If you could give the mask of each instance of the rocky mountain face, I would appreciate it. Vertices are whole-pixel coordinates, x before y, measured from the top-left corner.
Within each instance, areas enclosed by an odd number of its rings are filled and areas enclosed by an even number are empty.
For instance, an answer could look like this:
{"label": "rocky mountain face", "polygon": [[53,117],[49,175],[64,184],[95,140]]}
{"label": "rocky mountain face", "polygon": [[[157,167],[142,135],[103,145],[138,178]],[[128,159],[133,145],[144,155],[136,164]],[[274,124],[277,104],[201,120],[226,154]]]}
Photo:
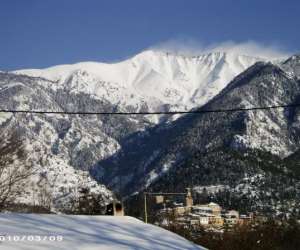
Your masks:
{"label": "rocky mountain face", "polygon": [[[71,65],[63,65],[41,70],[20,70],[13,73],[37,77],[41,77],[54,81],[49,87],[54,90],[61,89],[66,89],[72,93],[81,93],[86,94],[95,99],[101,100],[105,100],[118,107],[136,112],[155,111],[189,110],[204,104],[218,93],[237,75],[259,60],[266,60],[259,58],[222,52],[218,52],[192,57],[150,50],[141,53],[127,60],[116,63],[104,63],[88,62]],[[152,116],[147,118],[153,123],[159,123],[164,117]]]}
{"label": "rocky mountain face", "polygon": [[[100,63],[81,63],[73,65],[64,65],[42,70],[22,70],[14,72],[0,72],[0,103],[1,109],[15,110],[102,112],[128,112],[169,111],[175,109],[187,110],[206,102],[224,87],[228,81],[254,63],[260,59],[246,56],[221,53],[214,53],[196,57],[188,57],[153,51],[146,51],[138,55],[122,62],[110,64]],[[103,194],[104,203],[109,201],[113,194],[102,185],[97,183],[89,173],[96,163],[113,155],[120,149],[122,141],[129,136],[161,122],[177,118],[166,116],[143,116],[47,115],[0,113],[0,133],[7,138],[12,131],[21,138],[26,148],[27,156],[26,163],[33,165],[35,169],[35,175],[31,178],[32,182],[24,189],[25,193],[20,198],[21,202],[33,204],[39,203],[37,197],[42,189],[51,197],[52,207],[56,209],[63,210],[78,193],[80,188],[87,187],[93,192]]]}
{"label": "rocky mountain face", "polygon": [[[191,187],[198,191],[211,186],[223,187],[210,195],[210,199],[218,200],[226,207],[239,207],[247,210],[268,212],[273,214],[292,213],[299,215],[299,205],[300,191],[299,172],[296,166],[297,153],[299,148],[299,112],[297,108],[281,108],[260,110],[195,114],[187,115],[178,119],[171,124],[161,125],[130,136],[124,140],[118,153],[107,159],[99,162],[92,172],[96,177],[111,188],[124,194],[135,193],[146,189],[161,191],[183,191],[187,187]],[[258,62],[234,79],[223,90],[199,110],[232,109],[239,108],[262,107],[299,103],[300,83],[297,76],[297,66],[298,57],[293,57],[279,65],[268,63]]]}
{"label": "rocky mountain face", "polygon": [[[41,183],[47,189],[53,203],[53,208],[64,209],[69,200],[78,195],[79,189],[86,187],[90,189],[92,193],[102,193],[104,202],[108,202],[112,197],[112,193],[103,186],[99,184],[88,174],[87,170],[100,159],[110,156],[120,148],[118,140],[128,134],[143,128],[145,124],[138,118],[134,120],[122,117],[79,116],[22,114],[1,113],[0,130],[3,137],[8,137],[13,130],[23,141],[28,157],[25,161],[35,167],[35,175],[31,178],[32,182],[27,185],[25,194],[19,200],[31,204],[36,204]],[[44,79],[6,73],[0,73],[0,104],[2,109],[19,110],[85,111],[104,111],[113,112],[119,110],[106,101],[96,100],[82,93],[75,94],[63,89],[54,91],[47,87],[54,83]]]}
{"label": "rocky mountain face", "polygon": [[[242,112],[194,114],[182,116],[152,116],[48,115],[0,113],[0,131],[5,138],[12,129],[23,139],[28,155],[26,161],[34,166],[36,173],[21,199],[22,202],[35,203],[38,190],[46,187],[52,197],[53,207],[61,211],[78,192],[80,187],[88,187],[93,192],[102,194],[104,204],[112,198],[113,194],[106,187],[125,196],[146,189],[165,191],[184,190],[187,186],[192,187],[202,200],[206,197],[200,191],[213,186],[221,187],[211,195],[225,206],[232,204],[252,210],[259,208],[263,211],[292,213],[299,201],[299,186],[296,162],[299,146],[299,112],[297,108],[287,108]],[[0,72],[0,105],[2,109],[96,112],[133,112],[187,110],[197,108],[201,110],[243,108],[298,103],[300,91],[298,73],[299,58],[295,56],[278,65],[265,62],[257,62],[259,58],[223,53],[215,53],[194,57],[188,57],[159,52],[147,51],[117,64],[87,63],[58,66],[43,70],[25,70],[7,73]]]}

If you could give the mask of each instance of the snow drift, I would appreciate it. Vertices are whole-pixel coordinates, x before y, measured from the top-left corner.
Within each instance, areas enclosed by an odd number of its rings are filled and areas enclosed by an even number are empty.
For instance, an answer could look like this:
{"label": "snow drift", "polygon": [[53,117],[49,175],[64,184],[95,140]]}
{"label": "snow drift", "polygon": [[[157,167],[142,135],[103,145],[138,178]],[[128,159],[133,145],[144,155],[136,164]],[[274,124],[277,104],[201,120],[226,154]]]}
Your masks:
{"label": "snow drift", "polygon": [[[108,250],[123,250],[127,249],[154,250],[170,249],[175,250],[188,250],[205,249],[196,245],[173,233],[153,225],[143,223],[137,219],[130,217],[92,216],[49,215],[25,214],[0,214],[0,233],[1,237],[0,248],[8,250],[23,250],[64,249],[68,250],[70,249],[91,250],[95,249]],[[19,240],[13,240],[15,236],[19,236]],[[28,236],[34,236],[34,241],[33,239]],[[37,240],[39,235],[41,240]],[[24,240],[20,239],[25,236]]]}

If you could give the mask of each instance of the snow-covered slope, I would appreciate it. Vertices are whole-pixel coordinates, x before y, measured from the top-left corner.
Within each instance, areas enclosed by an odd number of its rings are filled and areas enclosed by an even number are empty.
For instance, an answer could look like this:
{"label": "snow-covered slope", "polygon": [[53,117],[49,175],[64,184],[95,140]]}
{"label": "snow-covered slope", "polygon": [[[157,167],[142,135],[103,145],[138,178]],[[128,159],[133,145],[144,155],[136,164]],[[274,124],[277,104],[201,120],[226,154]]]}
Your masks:
{"label": "snow-covered slope", "polygon": [[[35,175],[27,181],[27,185],[21,188],[21,196],[17,200],[31,205],[48,206],[59,210],[70,209],[70,200],[76,198],[81,188],[88,188],[91,192],[103,196],[103,205],[109,202],[113,194],[103,186],[97,183],[92,179],[87,170],[100,159],[110,156],[119,148],[118,140],[126,134],[139,129],[139,125],[124,117],[108,117],[90,116],[86,117],[76,116],[36,115],[24,114],[10,114],[0,114],[0,131],[2,139],[0,143],[0,147],[6,147],[6,140],[12,138],[21,142],[27,156],[20,160],[22,165],[28,165],[34,168]],[[0,73],[0,107],[4,109],[53,110],[59,111],[71,109],[92,110],[112,110],[110,103],[95,100],[89,96],[75,95],[69,92],[59,91],[55,92],[43,86],[53,83],[42,79],[6,73]],[[46,190],[52,204],[44,204],[38,197],[42,190]],[[9,157],[14,158],[13,152]]]}
{"label": "snow-covered slope", "polygon": [[259,60],[265,60],[259,58],[231,53],[221,52],[217,52],[191,57],[157,51],[147,50],[127,60],[117,63],[106,64],[108,63],[87,62],[70,65],[62,65],[40,70],[38,69],[20,70],[13,73],[45,78],[57,82],[50,85],[52,89],[62,88],[70,90],[74,92],[81,92],[89,94],[98,98],[107,100],[122,107],[129,106],[137,112],[144,108],[146,103],[149,110],[187,110],[204,104],[218,93],[237,75]]}
{"label": "snow-covered slope", "polygon": [[8,250],[29,250],[64,249],[68,250],[70,249],[91,250],[95,249],[108,250],[130,250],[134,249],[153,250],[199,250],[204,248],[200,247],[173,233],[153,225],[146,224],[132,217],[91,216],[44,215],[31,214],[0,214],[0,248]]}
{"label": "snow-covered slope", "polygon": [[[117,63],[110,64],[90,62],[71,65],[63,65],[41,70],[23,70],[11,73],[0,73],[0,106],[4,109],[11,109],[96,112],[153,111],[188,110],[205,104],[219,93],[234,77],[260,59],[233,53],[217,52],[191,57],[150,50],[141,53],[127,60]],[[57,207],[59,198],[75,193],[78,188],[86,185],[97,192],[102,193],[106,200],[110,199],[111,193],[102,186],[95,184],[94,180],[89,178],[89,173],[100,161],[112,157],[115,153],[123,150],[124,141],[139,131],[143,131],[168,117],[155,116],[72,116],[16,114],[14,115],[0,115],[0,131],[4,137],[7,131],[15,130],[18,135],[22,137],[28,146],[26,150],[38,171],[38,178],[42,178],[49,187],[53,195],[54,207]],[[34,203],[34,190],[28,193],[26,200]],[[116,185],[120,185],[118,177],[110,179]],[[103,176],[101,167],[97,172],[97,176]]]}
{"label": "snow-covered slope", "polygon": [[[122,182],[127,192],[131,189],[133,193],[147,186],[185,159],[189,159],[192,152],[201,152],[205,153],[210,150],[219,150],[223,148],[241,151],[248,149],[253,149],[271,153],[283,158],[298,150],[300,144],[299,137],[299,119],[297,109],[273,109],[271,110],[257,110],[245,112],[219,113],[192,115],[183,117],[166,126],[159,125],[147,133],[142,134],[123,142],[122,150],[112,157],[99,163],[99,169],[105,168],[106,174],[99,175],[99,179],[113,189],[120,188],[114,182],[114,176],[120,178],[121,170],[125,178]],[[199,110],[210,110],[259,107],[265,107],[298,103],[300,90],[299,81],[288,74],[278,66],[271,63],[258,62],[238,76],[231,82],[215,97]],[[144,179],[143,185],[136,184]],[[137,189],[133,189],[135,184],[140,185]]]}
{"label": "snow-covered slope", "polygon": [[[298,158],[300,145],[300,110],[294,106],[289,108],[267,109],[230,112],[204,113],[186,115],[169,124],[160,124],[144,133],[142,132],[135,137],[122,142],[121,150],[111,157],[100,162],[94,169],[94,174],[99,180],[113,190],[117,190],[125,195],[138,193],[142,194],[145,189],[151,192],[184,192],[186,187],[199,186],[229,186],[230,193],[220,190],[218,196],[222,203],[231,208],[240,206],[241,210],[258,211],[267,214],[299,214],[300,187],[299,172],[294,173],[288,169],[299,170]],[[257,107],[268,107],[291,104],[299,104],[300,96],[300,82],[297,76],[298,59],[293,57],[288,60],[290,69],[287,73],[284,69],[287,64],[275,65],[271,63],[258,62],[231,81],[221,92],[205,105],[197,110],[201,111],[208,110],[248,108]],[[295,153],[292,161],[286,163],[285,158]],[[276,197],[269,195],[276,193]],[[101,174],[96,175],[99,169]]]}

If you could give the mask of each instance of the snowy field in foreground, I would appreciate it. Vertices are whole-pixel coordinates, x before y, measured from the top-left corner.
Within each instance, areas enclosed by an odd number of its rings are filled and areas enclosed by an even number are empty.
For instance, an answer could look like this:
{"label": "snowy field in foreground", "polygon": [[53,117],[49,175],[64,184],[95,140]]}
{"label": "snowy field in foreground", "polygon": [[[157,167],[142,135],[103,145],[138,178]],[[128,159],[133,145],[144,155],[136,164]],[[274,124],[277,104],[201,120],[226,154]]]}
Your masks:
{"label": "snowy field in foreground", "polygon": [[204,249],[173,233],[153,225],[143,223],[137,219],[130,217],[92,216],[49,215],[33,214],[0,214],[0,245],[0,249],[11,250],[15,249],[30,250],[53,249],[62,250],[60,249],[101,250],[121,250],[125,249],[146,250],[158,250],[162,249],[183,250],[181,249],[189,250]]}

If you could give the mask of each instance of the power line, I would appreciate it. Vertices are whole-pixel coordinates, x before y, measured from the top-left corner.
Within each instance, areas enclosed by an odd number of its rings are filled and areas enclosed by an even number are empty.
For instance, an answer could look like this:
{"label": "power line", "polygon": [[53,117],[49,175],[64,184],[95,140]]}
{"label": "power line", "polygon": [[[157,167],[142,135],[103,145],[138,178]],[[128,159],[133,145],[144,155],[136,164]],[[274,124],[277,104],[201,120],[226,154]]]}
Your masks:
{"label": "power line", "polygon": [[27,110],[18,110],[0,109],[0,113],[12,113],[39,114],[43,114],[66,115],[165,115],[188,114],[193,114],[216,113],[226,113],[235,112],[248,111],[263,110],[267,110],[283,108],[295,108],[300,107],[300,104],[287,104],[285,105],[264,106],[260,107],[241,108],[223,109],[217,109],[207,110],[203,109],[186,111],[169,111],[163,112],[165,111],[153,112],[94,112],[76,111],[72,112],[66,111],[49,111]]}

